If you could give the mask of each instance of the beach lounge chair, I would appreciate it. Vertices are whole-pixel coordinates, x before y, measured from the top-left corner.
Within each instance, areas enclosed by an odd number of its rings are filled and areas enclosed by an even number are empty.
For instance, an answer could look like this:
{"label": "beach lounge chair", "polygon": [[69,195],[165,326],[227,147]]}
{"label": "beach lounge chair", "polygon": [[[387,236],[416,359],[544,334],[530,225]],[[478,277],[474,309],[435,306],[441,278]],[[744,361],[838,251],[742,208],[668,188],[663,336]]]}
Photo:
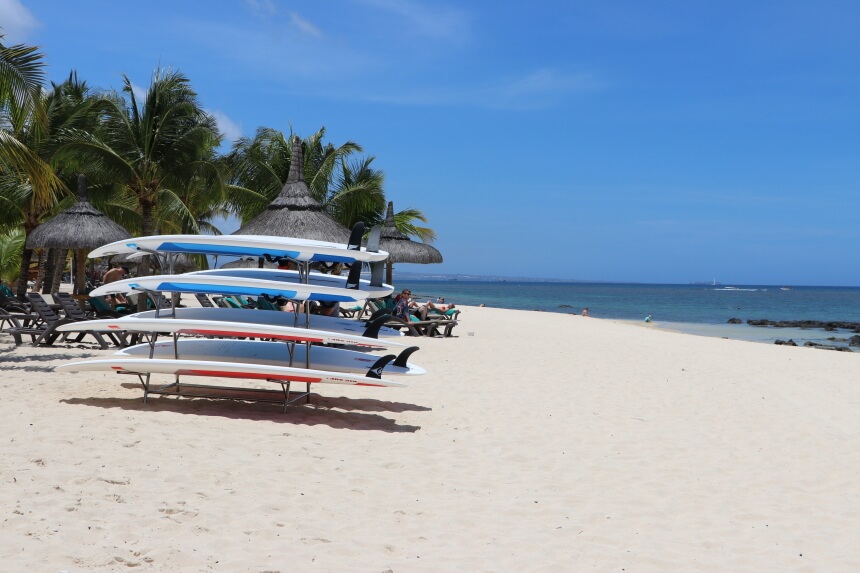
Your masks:
{"label": "beach lounge chair", "polygon": [[0,308],[0,329],[20,329],[25,326],[27,326],[36,321],[38,315],[34,315],[28,312],[11,312],[1,307]]}
{"label": "beach lounge chair", "polygon": [[[83,309],[75,298],[69,293],[58,292],[52,294],[52,298],[60,305],[66,318],[78,322],[83,322],[100,318],[95,312],[89,314]],[[125,346],[125,340],[123,336],[117,337],[111,332],[105,332],[100,334],[109,338],[116,346]]]}
{"label": "beach lounge chair", "polygon": [[135,312],[137,310],[129,306],[124,306],[120,305],[114,308],[109,304],[105,297],[90,297],[87,301],[96,317],[101,318],[117,318],[121,316]]}
{"label": "beach lounge chair", "polygon": [[363,312],[366,307],[366,302],[365,305],[358,305],[346,308],[342,307],[339,308],[340,315],[346,318],[357,318],[358,314]]}
{"label": "beach lounge chair", "polygon": [[8,311],[13,313],[17,312],[26,313],[30,311],[29,306],[25,303],[17,299],[5,285],[0,285],[3,289],[0,289],[0,307]]}
{"label": "beach lounge chair", "polygon": [[202,293],[196,293],[195,296],[198,301],[202,307],[206,308],[210,308],[215,307],[215,305],[210,298],[206,294]]}
{"label": "beach lounge chair", "polygon": [[268,310],[277,311],[281,309],[272,302],[260,296],[256,301],[256,309],[263,310]]}
{"label": "beach lounge chair", "polygon": [[423,321],[411,314],[409,322],[397,316],[391,315],[390,309],[382,308],[373,313],[367,321],[371,321],[386,314],[391,316],[383,325],[400,330],[406,329],[406,335],[413,336],[448,337],[452,336],[452,330],[459,322],[452,320],[431,319]]}
{"label": "beach lounge chair", "polygon": [[54,301],[59,304],[66,318],[78,321],[83,321],[95,318],[95,313],[89,314],[79,305],[77,300],[69,293],[57,292],[51,294]]}
{"label": "beach lounge chair", "polygon": [[100,333],[87,331],[84,327],[81,331],[61,332],[55,331],[59,326],[71,323],[83,322],[69,318],[61,318],[44,299],[40,294],[31,292],[27,296],[34,314],[39,318],[26,325],[5,330],[14,337],[16,345],[22,344],[22,336],[29,335],[34,346],[45,345],[51,346],[60,336],[62,341],[66,341],[71,333],[77,332],[78,336],[71,342],[80,342],[86,335],[94,338],[102,349],[108,348],[109,344]]}

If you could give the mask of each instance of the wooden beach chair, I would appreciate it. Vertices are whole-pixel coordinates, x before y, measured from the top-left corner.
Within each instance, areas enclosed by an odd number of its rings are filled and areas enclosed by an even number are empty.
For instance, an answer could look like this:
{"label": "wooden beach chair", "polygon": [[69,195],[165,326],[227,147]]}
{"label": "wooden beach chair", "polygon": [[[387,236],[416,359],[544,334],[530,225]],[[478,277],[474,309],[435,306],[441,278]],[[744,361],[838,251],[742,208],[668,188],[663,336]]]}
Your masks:
{"label": "wooden beach chair", "polygon": [[[78,322],[83,322],[100,318],[95,312],[88,314],[70,293],[58,292],[52,294],[52,298],[60,305],[66,318]],[[118,338],[113,332],[105,331],[102,334],[110,339],[116,346],[125,346],[125,337],[120,334]]]}
{"label": "wooden beach chair", "polygon": [[125,306],[118,306],[113,309],[105,297],[91,297],[86,301],[92,309],[94,314],[98,318],[117,318],[124,315],[136,312],[136,309],[131,307],[131,305]]}
{"label": "wooden beach chair", "polygon": [[17,346],[22,344],[22,336],[30,336],[33,346],[46,345],[50,346],[60,337],[62,341],[66,341],[71,333],[77,332],[78,336],[71,342],[79,343],[86,335],[94,338],[102,349],[108,348],[109,344],[100,333],[88,331],[85,327],[78,331],[59,332],[55,329],[64,324],[83,322],[69,318],[61,318],[44,299],[39,293],[26,293],[34,315],[38,315],[38,319],[25,326],[7,329],[8,333],[12,335]]}
{"label": "wooden beach chair", "polygon": [[12,295],[11,294],[7,295],[8,288],[4,284],[2,292],[0,290],[0,307],[10,312],[29,313],[30,311],[29,305],[19,300]]}
{"label": "wooden beach chair", "polygon": [[195,293],[195,297],[203,308],[211,308],[215,307],[215,305],[210,298],[206,294],[202,293]]}
{"label": "wooden beach chair", "polygon": [[37,320],[37,315],[34,315],[28,312],[11,312],[0,306],[0,330],[9,333],[8,330],[15,329],[20,329],[23,327],[28,326]]}

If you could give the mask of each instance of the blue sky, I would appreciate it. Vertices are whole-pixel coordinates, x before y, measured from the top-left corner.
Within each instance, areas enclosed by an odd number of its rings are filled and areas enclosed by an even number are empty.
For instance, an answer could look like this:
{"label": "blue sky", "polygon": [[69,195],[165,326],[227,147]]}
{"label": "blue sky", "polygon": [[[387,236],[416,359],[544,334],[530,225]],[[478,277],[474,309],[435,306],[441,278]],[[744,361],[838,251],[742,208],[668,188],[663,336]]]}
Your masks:
{"label": "blue sky", "polygon": [[158,65],[182,69],[228,136],[251,135],[259,125],[307,135],[324,126],[330,143],[358,142],[386,174],[386,194],[398,208],[421,208],[440,237],[435,244],[446,260],[441,266],[397,265],[402,270],[618,281],[682,283],[715,279],[726,284],[860,285],[860,268],[853,255],[860,240],[860,105],[860,4],[852,1],[589,1],[509,3],[482,1],[345,0],[321,2],[274,0],[120,3],[106,0],[75,2],[0,0],[0,23],[7,41],[41,45],[48,58],[50,79],[60,82],[73,68],[93,86],[119,88],[123,73],[143,89]]}

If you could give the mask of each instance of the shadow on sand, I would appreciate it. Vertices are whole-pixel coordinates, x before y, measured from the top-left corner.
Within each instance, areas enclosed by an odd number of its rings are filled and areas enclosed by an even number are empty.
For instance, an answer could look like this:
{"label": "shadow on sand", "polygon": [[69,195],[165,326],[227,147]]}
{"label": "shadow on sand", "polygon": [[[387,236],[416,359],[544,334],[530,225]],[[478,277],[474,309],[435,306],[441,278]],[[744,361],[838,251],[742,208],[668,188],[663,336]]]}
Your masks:
{"label": "shadow on sand", "polygon": [[[431,411],[431,408],[406,403],[343,397],[328,397],[311,393],[311,403],[299,402],[290,406],[285,414],[280,404],[204,398],[151,395],[147,404],[143,403],[142,397],[130,398],[76,398],[62,399],[62,403],[103,408],[118,408],[126,410],[167,412],[274,422],[299,425],[325,425],[338,429],[412,433],[420,430],[420,426],[400,424],[395,420],[376,413],[383,412]],[[122,388],[141,389],[138,384],[122,383]]]}

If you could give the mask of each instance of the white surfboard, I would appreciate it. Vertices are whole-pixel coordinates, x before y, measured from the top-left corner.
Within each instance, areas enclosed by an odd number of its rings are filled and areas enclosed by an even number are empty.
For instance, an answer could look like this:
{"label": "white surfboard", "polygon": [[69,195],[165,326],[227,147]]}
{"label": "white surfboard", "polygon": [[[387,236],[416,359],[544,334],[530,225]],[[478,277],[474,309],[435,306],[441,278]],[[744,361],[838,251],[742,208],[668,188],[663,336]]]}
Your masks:
{"label": "white surfboard", "polygon": [[390,387],[405,387],[403,383],[374,377],[347,373],[288,367],[265,365],[258,365],[219,361],[134,358],[122,356],[116,356],[106,359],[88,360],[64,364],[54,368],[58,371],[74,372],[89,371],[112,371],[142,374],[159,373],[186,376],[199,376],[252,379],[282,382],[317,383]]}
{"label": "white surfboard", "polygon": [[59,332],[87,330],[97,332],[114,331],[153,332],[241,338],[266,338],[288,341],[351,345],[373,348],[405,347],[406,345],[391,338],[381,339],[339,332],[256,323],[201,320],[178,318],[137,318],[126,316],[118,318],[114,318],[64,324],[56,328]]}
{"label": "white surfboard", "polygon": [[163,253],[199,253],[213,255],[271,257],[287,257],[298,261],[348,263],[357,262],[376,262],[383,261],[389,256],[386,251],[348,250],[344,244],[333,243],[295,238],[258,235],[158,235],[153,236],[133,238],[112,243],[98,248],[89,253],[89,259],[137,252],[142,250]]}
{"label": "white surfboard", "polygon": [[[188,274],[195,275],[220,276],[246,278],[260,280],[268,280],[295,283],[299,282],[299,272],[295,271],[267,268],[237,268],[227,269],[223,268],[210,270],[196,271]],[[315,272],[310,272],[308,276],[308,284],[336,288],[346,288],[348,276],[333,275]],[[371,285],[370,281],[362,279],[359,283],[359,290],[367,292],[367,298],[380,298],[390,295],[394,290],[393,286],[387,284]]]}
{"label": "white surfboard", "polygon": [[291,300],[302,301],[306,300],[347,303],[363,302],[368,296],[368,291],[313,285],[224,276],[186,273],[175,275],[157,275],[129,278],[105,284],[91,291],[90,296],[99,296],[136,291],[149,291],[177,293],[196,293],[249,296],[255,297],[260,296],[282,297]]}
{"label": "white surfboard", "polygon": [[[305,327],[308,315],[277,311],[217,307],[211,308],[190,307],[184,308],[155,310],[129,315],[122,318],[156,318],[157,311],[159,317],[165,317],[206,321],[213,321],[260,325],[266,325],[288,327]],[[309,328],[316,330],[360,336],[366,336],[367,324],[351,319],[310,314],[309,319]],[[397,329],[382,326],[374,338],[399,338],[405,335]]]}
{"label": "white surfboard", "polygon": [[[304,344],[292,346],[292,362],[290,358],[290,345],[279,342],[221,339],[187,339],[158,341],[153,345],[141,344],[119,350],[113,355],[134,358],[148,358],[151,351],[153,357],[159,359],[177,358],[183,360],[193,360],[223,362],[233,362],[247,364],[302,368],[306,366],[307,348]],[[365,373],[382,357],[364,352],[321,346],[311,346],[309,368],[316,370],[361,373]],[[426,373],[425,369],[406,360],[418,347],[412,347],[384,367],[382,375],[421,375]]]}

